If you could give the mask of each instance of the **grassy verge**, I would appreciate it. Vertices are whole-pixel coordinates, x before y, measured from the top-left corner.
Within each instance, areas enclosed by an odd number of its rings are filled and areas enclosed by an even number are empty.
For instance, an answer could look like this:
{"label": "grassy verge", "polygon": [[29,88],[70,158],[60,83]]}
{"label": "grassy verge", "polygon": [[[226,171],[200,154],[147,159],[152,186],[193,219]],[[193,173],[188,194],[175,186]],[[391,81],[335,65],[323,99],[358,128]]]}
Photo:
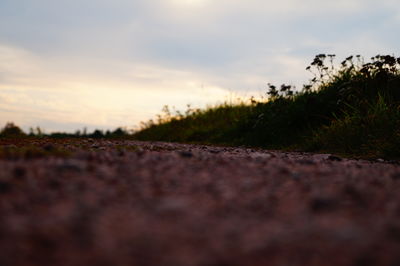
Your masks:
{"label": "grassy verge", "polygon": [[137,139],[231,145],[242,145],[266,148],[332,152],[350,156],[365,157],[400,158],[400,59],[392,56],[374,56],[368,64],[359,56],[346,58],[337,68],[333,63],[334,55],[322,55],[318,55],[307,69],[316,76],[299,91],[290,86],[283,85],[279,88],[269,84],[269,100],[265,102],[238,103],[233,105],[225,104],[202,110],[189,110],[184,114],[171,114],[167,108],[156,122],[152,121],[143,124],[143,128],[132,136]]}

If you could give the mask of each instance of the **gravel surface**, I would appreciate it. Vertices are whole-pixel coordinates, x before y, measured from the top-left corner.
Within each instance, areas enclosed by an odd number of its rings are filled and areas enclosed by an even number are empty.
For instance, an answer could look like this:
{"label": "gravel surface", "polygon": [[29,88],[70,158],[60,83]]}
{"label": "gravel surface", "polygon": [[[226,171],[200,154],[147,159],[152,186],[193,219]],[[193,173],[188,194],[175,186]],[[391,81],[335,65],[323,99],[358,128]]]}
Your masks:
{"label": "gravel surface", "polygon": [[383,265],[393,266],[400,265],[400,166],[395,163],[344,159],[327,154],[292,153],[241,148],[230,148],[180,144],[127,141],[103,141],[89,140],[0,141],[0,265],[56,265],[60,266],[85,265],[233,266],[240,265],[252,266],[273,265],[289,266],[346,265],[362,266]]}

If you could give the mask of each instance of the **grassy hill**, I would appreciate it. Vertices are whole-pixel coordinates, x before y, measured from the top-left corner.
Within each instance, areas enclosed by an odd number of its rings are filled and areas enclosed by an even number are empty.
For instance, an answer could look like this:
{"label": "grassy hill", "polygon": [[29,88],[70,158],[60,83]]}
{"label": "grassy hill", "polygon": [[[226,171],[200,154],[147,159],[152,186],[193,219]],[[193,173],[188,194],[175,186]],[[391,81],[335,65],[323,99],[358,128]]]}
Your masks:
{"label": "grassy hill", "polygon": [[206,109],[188,109],[185,114],[179,113],[171,114],[167,106],[157,120],[143,123],[143,128],[132,136],[137,139],[231,145],[242,145],[267,148],[333,152],[344,155],[368,157],[400,158],[400,59],[389,55],[371,57],[371,62],[365,63],[361,56],[347,57],[338,67],[334,65],[334,55],[321,54],[316,56],[307,70],[314,74],[314,78],[299,91],[291,86],[284,84],[277,88],[269,83],[269,101],[232,104],[224,104]]}

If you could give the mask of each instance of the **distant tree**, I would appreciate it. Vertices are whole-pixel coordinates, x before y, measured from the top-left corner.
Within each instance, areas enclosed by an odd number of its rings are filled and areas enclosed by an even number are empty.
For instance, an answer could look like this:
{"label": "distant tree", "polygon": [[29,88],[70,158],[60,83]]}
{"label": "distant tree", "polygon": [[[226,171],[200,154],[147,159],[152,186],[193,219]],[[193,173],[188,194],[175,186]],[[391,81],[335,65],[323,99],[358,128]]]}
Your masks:
{"label": "distant tree", "polygon": [[44,137],[45,135],[44,131],[38,126],[36,128],[36,136],[39,137]]}
{"label": "distant tree", "polygon": [[103,131],[96,129],[93,133],[89,135],[90,137],[95,138],[103,138],[104,136],[104,135]]}
{"label": "distant tree", "polygon": [[80,130],[76,130],[74,134],[74,137],[80,137],[81,135],[81,131]]}
{"label": "distant tree", "polygon": [[0,132],[0,136],[3,137],[19,137],[26,136],[26,134],[17,126],[13,123],[12,122],[8,122],[5,126]]}
{"label": "distant tree", "polygon": [[110,136],[113,137],[122,137],[128,135],[128,134],[125,130],[121,128],[117,128],[117,129],[112,132],[111,132]]}
{"label": "distant tree", "polygon": [[35,131],[31,126],[29,130],[29,135],[30,137],[34,137],[35,135]]}

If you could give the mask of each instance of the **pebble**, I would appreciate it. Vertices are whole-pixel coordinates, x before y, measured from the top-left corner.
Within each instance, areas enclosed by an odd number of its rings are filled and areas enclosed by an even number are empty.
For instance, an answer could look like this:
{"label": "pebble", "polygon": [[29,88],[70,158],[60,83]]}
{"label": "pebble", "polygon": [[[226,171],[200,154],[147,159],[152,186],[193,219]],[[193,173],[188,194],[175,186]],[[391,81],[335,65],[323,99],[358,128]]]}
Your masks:
{"label": "pebble", "polygon": [[11,191],[12,187],[10,183],[4,181],[0,181],[0,194],[5,194]]}
{"label": "pebble", "polygon": [[310,205],[311,210],[314,212],[320,213],[321,212],[330,211],[334,210],[337,206],[337,201],[334,199],[327,197],[318,197],[313,199],[312,198]]}
{"label": "pebble", "polygon": [[180,151],[179,153],[181,157],[188,158],[189,158],[193,157],[193,153],[189,151]]}
{"label": "pebble", "polygon": [[13,171],[13,176],[18,179],[22,179],[25,178],[26,174],[26,168],[25,168],[21,166],[16,166]]}
{"label": "pebble", "polygon": [[395,180],[400,180],[400,172],[395,172],[397,173],[393,173],[391,176],[392,179]]}
{"label": "pebble", "polygon": [[334,155],[330,155],[327,159],[331,161],[342,161],[343,159],[339,157]]}

